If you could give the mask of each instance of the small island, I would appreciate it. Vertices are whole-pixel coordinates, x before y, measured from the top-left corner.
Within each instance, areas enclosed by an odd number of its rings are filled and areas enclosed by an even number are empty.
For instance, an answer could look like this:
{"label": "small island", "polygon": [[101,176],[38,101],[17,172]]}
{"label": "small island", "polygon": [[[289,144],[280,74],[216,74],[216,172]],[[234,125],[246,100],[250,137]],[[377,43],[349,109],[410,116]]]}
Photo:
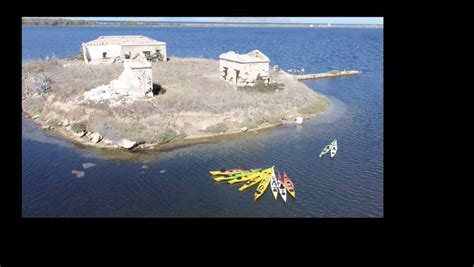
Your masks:
{"label": "small island", "polygon": [[[320,116],[329,108],[329,101],[325,96],[313,91],[295,77],[273,67],[268,69],[268,73],[253,80],[246,80],[244,75],[245,69],[239,74],[236,70],[235,83],[227,73],[227,69],[234,65],[222,65],[223,58],[219,60],[192,58],[172,58],[153,57],[149,53],[139,54],[112,60],[105,63],[89,64],[84,61],[84,54],[79,55],[77,59],[59,59],[38,61],[22,64],[22,107],[26,117],[30,117],[44,129],[54,131],[76,142],[101,148],[122,149],[154,148],[169,143],[179,144],[180,140],[207,138],[214,136],[254,131],[297,121],[302,119]],[[132,72],[138,69],[144,73],[149,70],[153,81],[138,76],[137,81],[149,84],[150,90],[140,95],[133,92],[118,93],[121,85],[133,86]],[[265,58],[260,51],[256,50],[244,56],[234,55],[245,59],[250,56]]]}

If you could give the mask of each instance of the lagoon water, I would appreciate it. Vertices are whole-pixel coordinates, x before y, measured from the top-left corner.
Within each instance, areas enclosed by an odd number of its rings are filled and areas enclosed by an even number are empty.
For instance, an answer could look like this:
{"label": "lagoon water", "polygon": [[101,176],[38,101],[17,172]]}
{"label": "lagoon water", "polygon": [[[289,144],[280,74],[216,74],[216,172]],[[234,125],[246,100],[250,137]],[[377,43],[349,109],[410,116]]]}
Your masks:
{"label": "lagoon water", "polygon": [[[383,159],[383,29],[254,28],[144,27],[75,27],[23,26],[22,42],[23,62],[39,59],[46,56],[75,57],[82,43],[104,35],[118,35],[139,34],[167,42],[168,55],[172,57],[199,57],[217,59],[219,54],[231,50],[242,53],[258,48],[270,57],[272,65],[278,64],[282,69],[303,68],[308,73],[347,69],[362,70],[362,75],[304,82],[311,88],[328,96],[331,101],[330,111],[320,119],[307,121],[302,125],[288,125],[260,132],[212,140],[208,142],[161,152],[112,153],[79,146],[53,134],[38,129],[29,119],[22,118],[22,217],[322,217],[383,217],[384,176]],[[208,171],[226,168],[244,168],[273,166],[287,172],[295,184],[296,199],[289,198],[286,204],[280,198],[276,202],[269,191],[257,202],[253,202],[254,189],[238,192],[239,185],[217,184],[208,176]],[[322,148],[334,138],[338,139],[339,150],[335,158],[318,156]],[[85,171],[85,176],[79,179],[70,173],[74,170]],[[82,163],[95,163],[94,167],[83,170]]]}

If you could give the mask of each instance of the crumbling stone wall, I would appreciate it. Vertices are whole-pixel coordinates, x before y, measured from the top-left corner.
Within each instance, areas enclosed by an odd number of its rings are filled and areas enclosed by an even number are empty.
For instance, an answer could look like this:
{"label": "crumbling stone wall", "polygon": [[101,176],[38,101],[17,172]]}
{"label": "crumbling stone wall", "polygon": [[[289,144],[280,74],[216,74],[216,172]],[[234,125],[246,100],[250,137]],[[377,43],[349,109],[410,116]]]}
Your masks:
{"label": "crumbling stone wall", "polygon": [[260,63],[239,63],[221,59],[220,62],[220,77],[228,82],[233,85],[238,86],[253,86],[258,77],[265,81],[269,81],[269,63],[264,62]]}
{"label": "crumbling stone wall", "polygon": [[[85,46],[83,43],[83,49],[84,59],[86,63],[112,63],[115,58],[121,56],[121,51],[122,49],[120,45],[113,45],[91,46]],[[104,52],[105,54],[105,59],[104,56]]]}
{"label": "crumbling stone wall", "polygon": [[85,62],[92,64],[113,63],[120,62],[117,58],[123,59],[140,52],[147,52],[154,55],[158,50],[161,55],[158,60],[166,61],[167,58],[166,43],[164,42],[157,41],[147,37],[138,35],[126,35],[124,36],[102,36],[89,42],[82,44],[82,48]]}
{"label": "crumbling stone wall", "polygon": [[99,86],[84,93],[85,99],[89,100],[100,101],[125,97],[133,99],[134,98],[153,97],[153,88],[152,65],[151,63],[147,61],[143,53],[141,53],[129,59],[124,60],[124,70],[118,78],[119,79],[114,80],[107,85]]}
{"label": "crumbling stone wall", "polygon": [[145,51],[149,51],[152,54],[157,52],[158,50],[163,57],[163,61],[166,61],[167,56],[166,45],[151,45],[147,46],[141,45],[123,45],[122,48],[122,52],[121,52],[123,57],[128,54],[133,55],[137,53]]}
{"label": "crumbling stone wall", "polygon": [[231,51],[224,53],[219,56],[220,68],[220,77],[236,87],[247,86],[253,86],[258,79],[262,80],[266,83],[270,82],[269,75],[269,65],[270,59],[259,50],[254,50],[246,54],[238,54],[233,51]]}
{"label": "crumbling stone wall", "polygon": [[114,80],[111,84],[112,87],[117,90],[126,92],[130,95],[139,97],[148,95],[152,94],[153,85],[152,72],[152,65],[144,59],[141,60],[129,59],[124,61],[124,70],[117,80]]}

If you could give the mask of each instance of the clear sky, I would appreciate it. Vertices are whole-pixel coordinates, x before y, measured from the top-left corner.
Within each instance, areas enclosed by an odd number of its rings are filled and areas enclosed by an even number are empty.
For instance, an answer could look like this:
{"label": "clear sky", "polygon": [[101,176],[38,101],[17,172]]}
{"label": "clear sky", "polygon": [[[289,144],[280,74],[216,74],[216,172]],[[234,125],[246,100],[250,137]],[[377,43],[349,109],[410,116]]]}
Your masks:
{"label": "clear sky", "polygon": [[383,17],[62,17],[60,18],[91,20],[99,20],[97,21],[105,20],[110,21],[114,20],[121,21],[142,21],[173,22],[246,22],[269,23],[323,23],[346,24],[383,24]]}

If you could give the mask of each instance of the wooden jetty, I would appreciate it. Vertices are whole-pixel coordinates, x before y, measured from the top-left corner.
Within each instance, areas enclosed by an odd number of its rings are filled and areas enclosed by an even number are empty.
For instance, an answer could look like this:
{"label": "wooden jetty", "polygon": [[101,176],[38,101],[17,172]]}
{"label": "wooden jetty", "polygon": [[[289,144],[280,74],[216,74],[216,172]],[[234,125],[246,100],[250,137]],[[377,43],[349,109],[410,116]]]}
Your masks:
{"label": "wooden jetty", "polygon": [[314,79],[325,78],[342,76],[355,75],[359,74],[362,72],[353,70],[345,71],[337,71],[333,70],[328,72],[311,74],[301,75],[293,75],[299,80]]}

